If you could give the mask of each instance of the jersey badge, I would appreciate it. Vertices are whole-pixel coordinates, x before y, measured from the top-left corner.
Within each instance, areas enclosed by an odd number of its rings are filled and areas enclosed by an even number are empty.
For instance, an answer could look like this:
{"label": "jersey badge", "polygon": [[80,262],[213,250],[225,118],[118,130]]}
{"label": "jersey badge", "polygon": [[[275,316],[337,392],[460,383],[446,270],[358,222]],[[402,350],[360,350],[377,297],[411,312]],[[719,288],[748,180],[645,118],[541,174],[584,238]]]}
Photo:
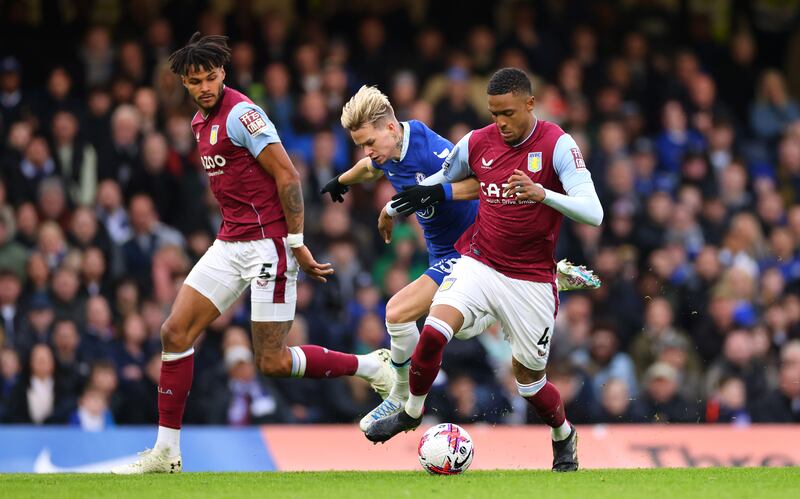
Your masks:
{"label": "jersey badge", "polygon": [[210,143],[211,145],[215,145],[218,141],[218,137],[219,125],[213,125],[211,129],[210,136]]}
{"label": "jersey badge", "polygon": [[529,152],[528,155],[527,169],[531,172],[534,173],[541,171],[542,167],[542,152]]}

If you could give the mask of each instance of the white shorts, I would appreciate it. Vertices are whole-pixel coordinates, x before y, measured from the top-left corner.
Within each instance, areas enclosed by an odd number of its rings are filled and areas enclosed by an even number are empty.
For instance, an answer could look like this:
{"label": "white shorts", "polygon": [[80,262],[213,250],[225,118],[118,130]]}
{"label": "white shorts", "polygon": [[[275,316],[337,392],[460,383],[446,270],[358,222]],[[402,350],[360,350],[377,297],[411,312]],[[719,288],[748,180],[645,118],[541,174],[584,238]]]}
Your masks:
{"label": "white shorts", "polygon": [[209,299],[222,314],[241,294],[249,284],[251,288],[251,320],[257,322],[280,322],[293,320],[295,313],[298,266],[293,254],[286,244],[285,237],[250,241],[233,242],[216,240],[194,267],[184,282]]}
{"label": "white shorts", "polygon": [[514,358],[530,370],[544,370],[547,362],[558,304],[558,298],[555,283],[540,283],[511,278],[468,256],[464,256],[457,261],[450,276],[446,277],[434,297],[432,305],[450,305],[464,314],[465,323],[473,322],[475,318],[490,314],[499,320],[507,339],[511,345]]}

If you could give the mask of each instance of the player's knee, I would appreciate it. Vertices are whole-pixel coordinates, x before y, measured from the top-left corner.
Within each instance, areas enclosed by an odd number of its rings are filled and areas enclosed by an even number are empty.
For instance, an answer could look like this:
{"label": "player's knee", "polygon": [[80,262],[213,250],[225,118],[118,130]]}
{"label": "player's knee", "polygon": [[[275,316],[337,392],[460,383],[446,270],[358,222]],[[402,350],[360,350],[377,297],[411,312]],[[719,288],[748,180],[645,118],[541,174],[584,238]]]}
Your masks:
{"label": "player's knee", "polygon": [[416,321],[417,317],[413,317],[409,308],[406,306],[395,296],[388,301],[386,308],[386,322],[390,324],[399,324]]}
{"label": "player's knee", "polygon": [[181,327],[170,317],[161,325],[161,338],[164,351],[171,352],[182,352],[188,350],[192,345],[191,339],[186,327]]}
{"label": "player's knee", "polygon": [[292,364],[291,355],[286,348],[281,351],[271,352],[262,352],[259,356],[258,366],[260,371],[266,376],[271,377],[287,377],[291,375]]}

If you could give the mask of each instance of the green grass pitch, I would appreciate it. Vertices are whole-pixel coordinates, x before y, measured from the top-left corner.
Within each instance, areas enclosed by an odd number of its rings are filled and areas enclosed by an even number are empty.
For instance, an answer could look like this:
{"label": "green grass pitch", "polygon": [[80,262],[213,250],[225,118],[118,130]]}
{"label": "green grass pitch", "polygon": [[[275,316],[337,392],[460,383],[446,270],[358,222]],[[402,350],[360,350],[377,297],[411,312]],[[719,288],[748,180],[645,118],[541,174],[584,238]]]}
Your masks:
{"label": "green grass pitch", "polygon": [[0,495],[4,498],[87,498],[91,497],[136,498],[165,498],[174,499],[187,497],[334,498],[500,498],[533,497],[539,499],[605,498],[614,499],[641,498],[649,499],[800,498],[800,468],[707,468],[701,469],[616,470],[587,470],[569,474],[557,474],[547,471],[472,471],[460,476],[430,476],[422,472],[304,472],[242,473],[186,473],[179,475],[124,476],[63,474],[47,475],[17,474],[0,475]]}

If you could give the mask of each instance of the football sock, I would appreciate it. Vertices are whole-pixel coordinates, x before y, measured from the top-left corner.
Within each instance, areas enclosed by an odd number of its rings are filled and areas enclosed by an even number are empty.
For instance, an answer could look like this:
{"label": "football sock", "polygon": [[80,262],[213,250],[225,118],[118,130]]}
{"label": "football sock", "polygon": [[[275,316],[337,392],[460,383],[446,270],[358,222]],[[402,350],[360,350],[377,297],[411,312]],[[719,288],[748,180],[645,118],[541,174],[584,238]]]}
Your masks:
{"label": "football sock", "polygon": [[443,350],[453,333],[451,328],[446,323],[433,317],[429,317],[426,322],[421,334],[419,342],[411,358],[409,381],[409,389],[411,395],[406,403],[406,412],[413,417],[417,418],[421,416],[425,398],[438,374],[442,359]]}
{"label": "football sock", "polygon": [[551,435],[553,441],[560,441],[564,440],[569,437],[572,430],[570,423],[566,419],[561,426],[557,428],[551,428]]}
{"label": "football sock", "polygon": [[154,447],[158,450],[165,449],[170,457],[174,457],[180,454],[180,430],[161,426],[158,427],[157,441]]}
{"label": "football sock", "polygon": [[357,368],[354,375],[371,381],[378,373],[381,367],[381,361],[375,355],[356,355],[357,361]]}
{"label": "football sock", "polygon": [[359,361],[355,355],[338,352],[315,345],[304,345],[289,348],[292,358],[292,364],[291,377],[302,377],[318,379],[323,378],[332,378],[355,375],[359,365]]}
{"label": "football sock", "polygon": [[533,395],[524,395],[526,399],[534,408],[537,414],[541,420],[555,430],[553,433],[554,440],[562,440],[570,434],[568,429],[567,434],[563,435],[563,428],[567,425],[563,403],[557,388],[551,382],[545,382]]}
{"label": "football sock", "polygon": [[155,448],[169,448],[172,455],[179,454],[179,435],[186,402],[192,384],[194,361],[194,350],[190,349],[181,353],[173,353],[163,352],[158,392],[159,429]]}
{"label": "football sock", "polygon": [[392,362],[396,365],[401,365],[406,363],[410,358],[419,340],[420,334],[415,322],[401,323],[393,324],[386,321],[386,327],[391,339],[391,354]]}
{"label": "football sock", "polygon": [[393,324],[387,321],[386,326],[391,338],[391,350],[392,366],[395,370],[396,376],[396,381],[389,396],[404,399],[409,396],[408,377],[410,358],[419,340],[420,334],[415,322]]}

